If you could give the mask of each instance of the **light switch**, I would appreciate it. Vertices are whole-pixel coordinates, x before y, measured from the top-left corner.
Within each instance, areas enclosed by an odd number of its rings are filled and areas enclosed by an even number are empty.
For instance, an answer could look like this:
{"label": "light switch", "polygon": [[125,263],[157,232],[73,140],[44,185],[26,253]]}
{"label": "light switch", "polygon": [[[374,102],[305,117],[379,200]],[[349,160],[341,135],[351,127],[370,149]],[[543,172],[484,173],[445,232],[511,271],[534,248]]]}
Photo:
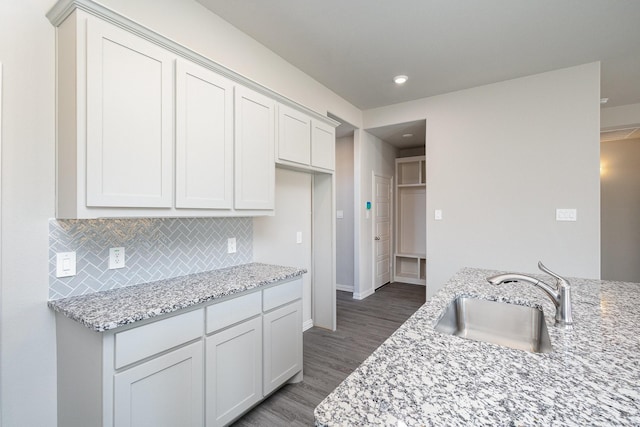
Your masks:
{"label": "light switch", "polygon": [[296,242],[297,244],[301,244],[302,242],[302,232],[298,231],[296,234]]}
{"label": "light switch", "polygon": [[437,208],[434,212],[434,219],[437,220],[442,220],[443,216],[442,215],[442,210],[438,209]]}
{"label": "light switch", "polygon": [[65,252],[63,253],[56,253],[56,277],[60,278],[63,277],[76,276],[76,252]]}
{"label": "light switch", "polygon": [[577,221],[577,209],[556,209],[556,221]]}
{"label": "light switch", "polygon": [[338,219],[342,219],[344,218],[344,214],[343,210],[337,210],[336,212],[336,216]]}

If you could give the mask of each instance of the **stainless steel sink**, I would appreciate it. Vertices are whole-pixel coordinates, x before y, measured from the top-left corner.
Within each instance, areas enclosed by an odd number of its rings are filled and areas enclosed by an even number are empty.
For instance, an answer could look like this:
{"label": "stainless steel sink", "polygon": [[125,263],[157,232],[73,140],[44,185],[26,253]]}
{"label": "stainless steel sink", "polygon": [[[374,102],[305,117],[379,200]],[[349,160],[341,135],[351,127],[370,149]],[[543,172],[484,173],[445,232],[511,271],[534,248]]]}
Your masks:
{"label": "stainless steel sink", "polygon": [[447,306],[442,317],[435,326],[435,330],[441,333],[453,335],[472,340],[487,342],[525,351],[540,353],[547,353],[553,351],[550,340],[542,309],[535,308],[508,303],[491,301],[469,297],[458,297]]}

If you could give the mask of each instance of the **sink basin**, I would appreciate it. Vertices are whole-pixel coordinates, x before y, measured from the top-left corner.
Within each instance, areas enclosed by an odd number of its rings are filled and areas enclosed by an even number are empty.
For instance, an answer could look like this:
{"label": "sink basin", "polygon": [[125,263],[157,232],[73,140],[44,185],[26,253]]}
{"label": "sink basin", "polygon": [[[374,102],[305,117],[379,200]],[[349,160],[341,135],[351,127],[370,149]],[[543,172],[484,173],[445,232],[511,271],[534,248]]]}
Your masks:
{"label": "sink basin", "polygon": [[540,353],[547,353],[553,351],[542,309],[501,302],[490,301],[471,297],[458,297],[449,304],[434,329],[440,333],[453,335],[472,340],[487,342],[525,351]]}

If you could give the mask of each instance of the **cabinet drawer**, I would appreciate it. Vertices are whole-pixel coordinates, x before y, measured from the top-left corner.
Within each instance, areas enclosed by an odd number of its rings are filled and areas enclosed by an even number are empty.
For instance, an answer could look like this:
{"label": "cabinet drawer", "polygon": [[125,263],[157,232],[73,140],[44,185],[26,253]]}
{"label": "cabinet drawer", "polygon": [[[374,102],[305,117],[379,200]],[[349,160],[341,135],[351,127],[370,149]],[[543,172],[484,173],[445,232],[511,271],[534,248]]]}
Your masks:
{"label": "cabinet drawer", "polygon": [[302,298],[302,279],[298,279],[263,290],[263,310],[268,311],[292,301]]}
{"label": "cabinet drawer", "polygon": [[211,333],[239,322],[257,315],[261,313],[261,292],[256,292],[235,298],[219,303],[207,307],[206,334]]}
{"label": "cabinet drawer", "polygon": [[166,350],[202,336],[204,320],[204,309],[199,309],[152,323],[115,334],[115,370],[129,364]]}

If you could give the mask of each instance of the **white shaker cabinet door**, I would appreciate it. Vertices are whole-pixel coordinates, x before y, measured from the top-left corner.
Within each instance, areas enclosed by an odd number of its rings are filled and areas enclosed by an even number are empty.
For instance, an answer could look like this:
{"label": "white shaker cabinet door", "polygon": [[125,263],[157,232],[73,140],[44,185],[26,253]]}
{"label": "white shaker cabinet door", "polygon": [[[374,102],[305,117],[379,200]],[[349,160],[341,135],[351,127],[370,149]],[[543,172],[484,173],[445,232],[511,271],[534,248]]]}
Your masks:
{"label": "white shaker cabinet door", "polygon": [[322,169],[333,170],[335,169],[335,128],[329,125],[314,120],[312,123],[311,154],[311,165]]}
{"label": "white shaker cabinet door", "polygon": [[178,60],[176,68],[176,208],[231,209],[233,202],[233,82],[211,71],[186,61]]}
{"label": "white shaker cabinet door", "polygon": [[278,159],[298,163],[304,165],[309,165],[311,157],[311,119],[305,114],[284,105],[278,105],[278,140],[277,144],[278,150]]}
{"label": "white shaker cabinet door", "polygon": [[116,374],[114,378],[114,425],[120,427],[172,427],[176,426],[199,427],[203,425],[203,391],[204,377],[202,341],[198,341]]}
{"label": "white shaker cabinet door", "polygon": [[99,20],[88,19],[87,27],[87,207],[171,207],[172,203],[173,125],[173,55],[157,46],[115,26]]}
{"label": "white shaker cabinet door", "polygon": [[275,102],[269,98],[245,87],[237,86],[235,90],[235,197],[234,208],[239,209],[274,210],[275,172],[274,145],[275,141],[274,127],[275,117]]}
{"label": "white shaker cabinet door", "polygon": [[206,338],[206,389],[207,427],[226,425],[262,399],[262,318],[258,316]]}
{"label": "white shaker cabinet door", "polygon": [[302,370],[303,357],[302,350],[303,346],[302,321],[302,311],[301,300],[292,303],[264,314],[263,321],[263,349],[264,372],[263,381],[263,392],[265,396],[272,392]]}

